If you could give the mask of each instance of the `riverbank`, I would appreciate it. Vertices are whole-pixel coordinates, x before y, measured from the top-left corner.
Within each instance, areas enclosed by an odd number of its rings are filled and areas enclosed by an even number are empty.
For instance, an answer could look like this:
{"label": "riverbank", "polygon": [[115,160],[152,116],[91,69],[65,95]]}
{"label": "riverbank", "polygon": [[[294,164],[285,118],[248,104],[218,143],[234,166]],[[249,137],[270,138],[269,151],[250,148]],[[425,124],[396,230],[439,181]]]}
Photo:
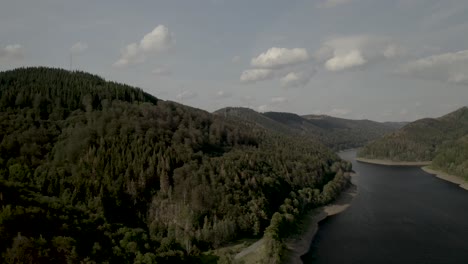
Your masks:
{"label": "riverbank", "polygon": [[300,225],[299,234],[292,237],[286,241],[285,263],[295,264],[298,263],[302,264],[301,256],[307,253],[310,249],[311,244],[319,228],[319,222],[330,216],[338,214],[344,211],[350,206],[351,202],[357,193],[357,187],[352,183],[333,203],[313,210],[309,213],[305,215]]}
{"label": "riverbank", "polygon": [[420,161],[416,162],[402,161],[382,160],[378,159],[373,159],[359,158],[355,157],[356,161],[361,162],[373,164],[391,166],[426,166],[431,164],[431,161]]}
{"label": "riverbank", "polygon": [[440,171],[435,170],[430,168],[427,166],[423,167],[421,169],[430,174],[432,174],[437,177],[444,180],[451,182],[458,185],[462,188],[466,190],[468,190],[468,181],[464,180],[463,178]]}
{"label": "riverbank", "polygon": [[[351,202],[357,193],[357,187],[353,184],[351,182],[349,187],[341,193],[339,197],[333,202],[325,206],[314,209],[307,213],[303,216],[295,235],[293,235],[285,241],[284,263],[302,263],[301,256],[307,253],[309,250],[314,237],[318,230],[318,223],[328,217],[340,213],[345,210],[350,206]],[[234,263],[260,263],[265,252],[269,250],[265,247],[264,239],[262,238],[249,246],[244,248],[239,252],[234,255]],[[349,175],[352,176],[356,174],[352,173]]]}

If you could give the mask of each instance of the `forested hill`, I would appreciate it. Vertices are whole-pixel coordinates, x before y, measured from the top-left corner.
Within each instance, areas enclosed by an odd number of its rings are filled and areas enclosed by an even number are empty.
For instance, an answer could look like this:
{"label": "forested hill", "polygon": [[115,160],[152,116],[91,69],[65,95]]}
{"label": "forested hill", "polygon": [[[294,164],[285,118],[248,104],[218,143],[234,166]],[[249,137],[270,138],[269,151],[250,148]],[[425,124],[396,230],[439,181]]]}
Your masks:
{"label": "forested hill", "polygon": [[373,140],[380,138],[385,134],[396,130],[406,124],[393,122],[381,123],[368,120],[352,120],[339,118],[323,115],[309,115],[301,116],[291,113],[273,112],[259,113],[247,108],[224,108],[215,112],[215,114],[233,117],[249,122],[255,123],[271,131],[289,135],[301,136],[320,141],[335,150],[340,150],[358,147],[362,146]]}
{"label": "forested hill", "polygon": [[0,73],[0,263],[195,263],[202,260],[201,252],[218,247],[236,238],[265,236],[270,253],[265,259],[266,264],[276,262],[280,256],[282,239],[294,222],[305,210],[330,202],[349,183],[343,173],[351,169],[350,164],[341,160],[323,145],[270,131],[260,126],[235,120],[171,102],[160,100],[136,88],[104,80],[91,74],[46,68],[25,68]]}
{"label": "forested hill", "polygon": [[427,118],[418,120],[407,125],[395,132],[387,135],[361,149],[358,156],[372,159],[384,159],[396,161],[429,161],[433,160],[432,167],[457,175],[468,177],[468,150],[467,146],[468,126],[468,107],[463,107],[453,112],[438,118]]}
{"label": "forested hill", "polygon": [[374,159],[385,159],[397,161],[430,161],[435,157],[440,147],[445,143],[456,140],[468,134],[468,107],[463,107],[453,112],[438,118],[426,118],[418,120],[407,125],[395,132],[387,135],[361,149],[359,156]]}

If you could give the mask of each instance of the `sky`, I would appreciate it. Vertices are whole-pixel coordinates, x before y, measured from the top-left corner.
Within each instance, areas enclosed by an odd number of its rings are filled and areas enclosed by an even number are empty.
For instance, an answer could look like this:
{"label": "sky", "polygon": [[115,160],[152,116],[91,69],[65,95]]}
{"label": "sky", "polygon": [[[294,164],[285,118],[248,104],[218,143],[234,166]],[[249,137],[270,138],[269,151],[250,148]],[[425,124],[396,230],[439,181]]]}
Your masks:
{"label": "sky", "polygon": [[379,121],[410,121],[425,117],[437,117],[468,104],[468,0],[192,0],[148,1],[96,0],[0,0],[0,71],[29,66],[46,66],[85,71],[99,75],[106,79],[136,86],[161,99],[175,101],[212,112],[226,106],[244,106],[261,112],[270,111],[292,112],[299,114],[323,114],[352,119],[369,119]]}

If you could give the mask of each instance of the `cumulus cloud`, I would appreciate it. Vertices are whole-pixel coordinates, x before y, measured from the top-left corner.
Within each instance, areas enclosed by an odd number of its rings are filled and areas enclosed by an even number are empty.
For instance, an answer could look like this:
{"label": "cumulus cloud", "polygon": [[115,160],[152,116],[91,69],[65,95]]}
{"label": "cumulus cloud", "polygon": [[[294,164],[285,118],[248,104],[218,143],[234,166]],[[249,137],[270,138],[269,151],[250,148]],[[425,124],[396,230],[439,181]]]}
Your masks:
{"label": "cumulus cloud", "polygon": [[248,83],[252,83],[266,80],[274,78],[274,74],[273,70],[269,69],[248,69],[250,70],[246,70],[241,74],[240,78],[241,82]]}
{"label": "cumulus cloud", "polygon": [[158,25],[154,30],[147,34],[137,43],[132,43],[128,45],[122,49],[120,58],[112,66],[119,67],[124,67],[130,65],[144,62],[149,55],[164,52],[171,48],[174,44],[173,35],[166,26],[162,25]]}
{"label": "cumulus cloud", "polygon": [[158,76],[168,76],[172,75],[172,71],[164,67],[158,67],[156,68],[151,72],[155,75]]}
{"label": "cumulus cloud", "polygon": [[411,76],[418,78],[453,83],[457,84],[468,85],[468,50],[462,50],[462,51],[439,54],[430,56],[410,62],[402,66],[399,72]]}
{"label": "cumulus cloud", "polygon": [[336,6],[349,3],[353,0],[326,0],[320,3],[319,2],[319,7],[328,8],[336,7]]}
{"label": "cumulus cloud", "polygon": [[[251,63],[252,69],[245,70],[241,75],[241,82],[248,83],[252,83],[260,81],[263,81],[275,78],[287,73],[287,70],[296,69],[304,66],[300,66],[310,60],[310,57],[306,49],[300,48],[296,48],[290,49],[273,47],[251,59]],[[282,85],[294,87],[300,86],[304,83],[307,83],[310,78],[306,74],[300,73],[291,73],[291,75],[282,77]]]}
{"label": "cumulus cloud", "polygon": [[196,92],[188,90],[184,90],[186,91],[183,91],[176,96],[177,99],[180,100],[187,100],[192,99],[197,97],[199,95]]}
{"label": "cumulus cloud", "polygon": [[273,47],[266,51],[267,52],[262,53],[256,57],[252,58],[251,63],[252,66],[258,68],[278,68],[286,66],[294,65],[305,62],[305,61],[309,60],[309,55],[306,49],[301,48],[297,48],[291,49]]}
{"label": "cumulus cloud", "polygon": [[366,63],[367,62],[363,57],[360,51],[358,50],[352,50],[348,52],[343,54],[336,54],[330,59],[326,61],[325,66],[326,69],[332,71],[340,71],[349,68],[362,65]]}
{"label": "cumulus cloud", "polygon": [[324,63],[325,70],[334,71],[340,71],[364,65],[370,62],[375,62],[384,59],[388,59],[396,57],[402,54],[403,50],[401,47],[384,37],[377,37],[362,35],[364,36],[359,36],[337,37],[324,42],[321,48],[314,54],[314,58],[319,62]]}
{"label": "cumulus cloud", "polygon": [[70,52],[73,54],[77,54],[82,53],[88,49],[88,44],[80,41],[80,42],[75,43],[70,49]]}
{"label": "cumulus cloud", "polygon": [[308,84],[313,74],[313,72],[307,72],[309,73],[303,72],[289,72],[289,73],[280,79],[281,86],[284,88],[290,88],[288,87],[294,88],[299,87],[303,87]]}
{"label": "cumulus cloud", "polygon": [[16,44],[12,45],[8,45],[5,47],[0,49],[0,61],[12,62],[15,61],[22,59],[24,56],[24,51],[23,47],[19,44]]}

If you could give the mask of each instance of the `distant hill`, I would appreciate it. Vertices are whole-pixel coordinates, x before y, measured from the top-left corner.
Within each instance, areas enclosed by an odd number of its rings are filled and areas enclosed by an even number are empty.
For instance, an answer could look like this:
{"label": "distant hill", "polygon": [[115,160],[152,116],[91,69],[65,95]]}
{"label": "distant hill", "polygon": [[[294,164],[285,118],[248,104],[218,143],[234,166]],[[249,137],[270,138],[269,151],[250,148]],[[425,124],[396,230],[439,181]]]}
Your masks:
{"label": "distant hill", "polygon": [[342,160],[321,143],[302,140],[288,134],[289,128],[264,116],[251,113],[252,122],[210,114],[202,110],[158,99],[138,88],[105,80],[92,74],[40,67],[33,67],[0,72],[0,263],[200,263],[201,253],[240,238],[259,238],[266,232],[268,245],[275,245],[264,259],[265,263],[274,263],[281,254],[281,242],[295,222],[306,210],[329,203],[349,184],[345,173],[351,170],[351,164]]}
{"label": "distant hill", "polygon": [[408,124],[399,130],[389,134],[371,143],[360,150],[357,156],[370,159],[382,159],[396,161],[429,161],[433,160],[432,166],[447,172],[459,175],[468,175],[468,155],[467,151],[468,119],[468,107],[464,107],[438,118],[426,118],[418,120]]}
{"label": "distant hill", "polygon": [[406,123],[391,122],[383,123],[367,120],[354,120],[339,118],[323,115],[309,115],[301,116],[292,113],[274,112],[259,113],[253,110],[246,108],[230,108],[219,109],[215,114],[233,117],[249,122],[255,123],[269,130],[284,134],[299,136],[322,142],[334,150],[340,150],[358,147],[365,145],[365,144],[399,128]]}

